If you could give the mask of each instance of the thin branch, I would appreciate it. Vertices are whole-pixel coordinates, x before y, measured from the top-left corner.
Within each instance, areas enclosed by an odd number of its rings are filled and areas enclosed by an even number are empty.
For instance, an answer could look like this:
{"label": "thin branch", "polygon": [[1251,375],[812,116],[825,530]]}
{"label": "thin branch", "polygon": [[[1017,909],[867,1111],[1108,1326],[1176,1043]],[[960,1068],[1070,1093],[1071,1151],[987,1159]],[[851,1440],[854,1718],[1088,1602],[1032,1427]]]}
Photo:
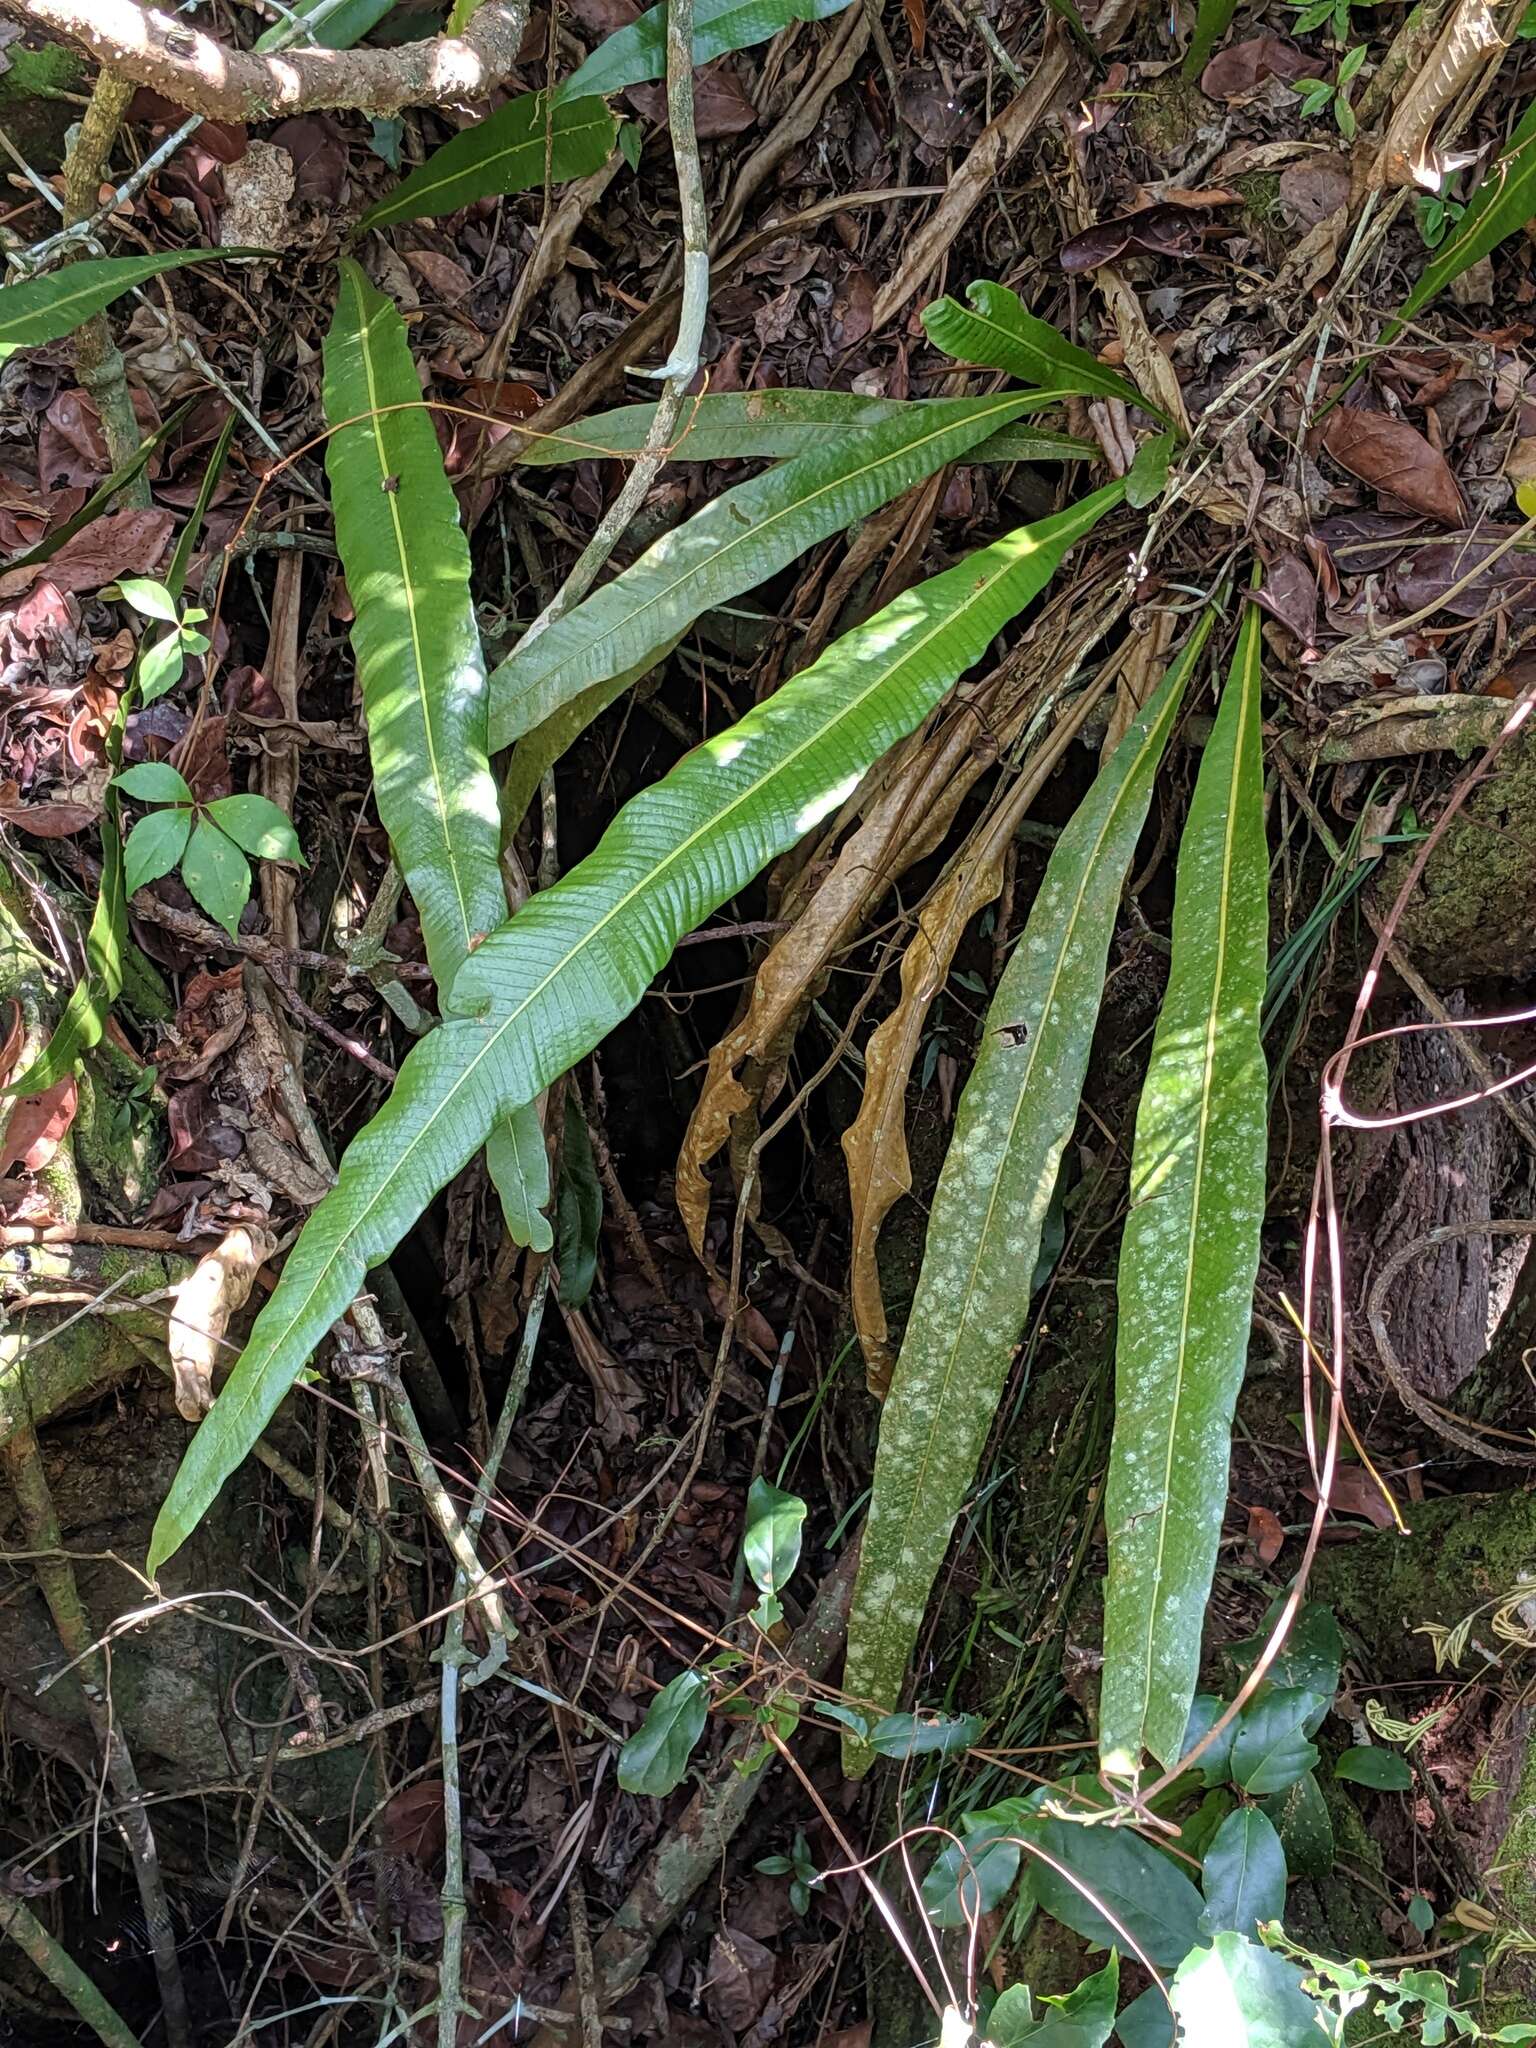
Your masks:
{"label": "thin branch", "polygon": [[387,117],[409,107],[448,107],[484,99],[514,68],[527,17],[526,0],[484,0],[461,37],[442,36],[389,49],[342,51],[310,49],[265,54],[232,49],[171,14],[127,0],[0,0],[0,7],[30,27],[67,39],[133,84],[148,87],[181,106],[209,118],[232,121],[262,120],[335,106]]}

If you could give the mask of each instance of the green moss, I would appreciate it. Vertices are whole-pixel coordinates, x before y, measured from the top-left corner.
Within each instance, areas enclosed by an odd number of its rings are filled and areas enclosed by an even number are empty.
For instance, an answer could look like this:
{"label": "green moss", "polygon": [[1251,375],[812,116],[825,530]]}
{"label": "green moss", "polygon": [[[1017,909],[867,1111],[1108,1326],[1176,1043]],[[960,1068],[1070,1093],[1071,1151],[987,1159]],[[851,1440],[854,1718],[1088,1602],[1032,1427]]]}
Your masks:
{"label": "green moss", "polygon": [[1170,158],[1189,147],[1205,125],[1216,117],[1216,108],[1193,81],[1186,79],[1175,69],[1153,81],[1135,95],[1125,122],[1132,139],[1162,169]]}
{"label": "green moss", "polygon": [[1411,1509],[1413,1534],[1406,1539],[1387,1531],[1321,1554],[1314,1569],[1314,1596],[1332,1602],[1341,1622],[1371,1648],[1375,1667],[1384,1675],[1405,1676],[1405,1667],[1427,1674],[1433,1668],[1429,1644],[1412,1632],[1426,1621],[1450,1626],[1474,1608],[1511,1590],[1536,1564],[1536,1494],[1513,1492],[1489,1496],[1467,1496],[1419,1504]]}
{"label": "green moss", "polygon": [[[1398,931],[1405,946],[1432,985],[1443,986],[1488,976],[1525,978],[1536,970],[1536,894],[1529,885],[1536,859],[1536,744],[1525,738],[1511,745],[1433,850],[1424,877],[1409,900]],[[1383,864],[1373,892],[1378,906],[1385,910],[1395,899],[1415,850],[1406,847]]]}
{"label": "green moss", "polygon": [[34,168],[49,174],[62,168],[67,130],[79,118],[87,87],[85,60],[60,44],[45,43],[32,48],[26,39],[8,45],[4,54],[6,69],[0,72],[0,124]]}

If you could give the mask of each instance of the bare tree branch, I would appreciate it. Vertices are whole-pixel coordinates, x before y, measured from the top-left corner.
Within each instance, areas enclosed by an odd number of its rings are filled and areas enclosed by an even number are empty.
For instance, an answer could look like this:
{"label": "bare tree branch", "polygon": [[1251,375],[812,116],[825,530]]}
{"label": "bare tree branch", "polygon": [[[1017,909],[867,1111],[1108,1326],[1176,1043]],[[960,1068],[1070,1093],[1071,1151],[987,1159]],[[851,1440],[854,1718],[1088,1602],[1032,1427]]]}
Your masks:
{"label": "bare tree branch", "polygon": [[389,116],[408,106],[450,106],[484,99],[514,67],[527,18],[528,0],[484,0],[462,36],[437,38],[381,50],[337,51],[314,49],[262,54],[233,50],[172,15],[130,0],[0,0],[0,10],[30,26],[70,41],[133,84],[151,88],[178,105],[210,118],[241,121],[336,107]]}

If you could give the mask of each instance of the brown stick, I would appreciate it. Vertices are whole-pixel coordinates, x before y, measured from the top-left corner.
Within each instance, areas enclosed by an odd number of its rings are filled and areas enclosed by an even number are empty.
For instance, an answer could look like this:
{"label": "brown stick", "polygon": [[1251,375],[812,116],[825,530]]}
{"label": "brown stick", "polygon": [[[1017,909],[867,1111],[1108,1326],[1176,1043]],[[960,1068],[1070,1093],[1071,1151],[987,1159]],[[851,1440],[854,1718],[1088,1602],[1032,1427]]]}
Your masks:
{"label": "brown stick", "polygon": [[243,121],[339,106],[387,117],[409,106],[445,107],[484,99],[514,68],[527,17],[527,0],[484,0],[461,37],[442,36],[389,49],[342,51],[311,49],[265,54],[234,50],[170,14],[126,0],[0,0],[0,7],[30,27],[68,39],[123,78],[159,92],[179,106],[213,119]]}

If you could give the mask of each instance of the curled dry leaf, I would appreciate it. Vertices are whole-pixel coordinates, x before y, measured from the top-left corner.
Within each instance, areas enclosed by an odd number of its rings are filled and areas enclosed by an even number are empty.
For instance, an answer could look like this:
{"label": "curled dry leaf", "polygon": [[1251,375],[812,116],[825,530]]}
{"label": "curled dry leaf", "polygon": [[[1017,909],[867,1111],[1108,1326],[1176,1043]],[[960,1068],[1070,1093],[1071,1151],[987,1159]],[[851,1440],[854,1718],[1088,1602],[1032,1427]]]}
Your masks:
{"label": "curled dry leaf", "polygon": [[1444,457],[1407,421],[1358,408],[1338,407],[1326,417],[1322,439],[1327,452],[1343,469],[1379,491],[1387,493],[1407,507],[1446,526],[1460,526],[1466,515],[1460,491]]}
{"label": "curled dry leaf", "polygon": [[1400,97],[1368,179],[1372,186],[1438,189],[1441,177],[1433,159],[1431,136],[1437,121],[1475,75],[1505,47],[1489,0],[1456,0],[1439,37],[1419,73]]}
{"label": "curled dry leaf", "polygon": [[1113,261],[1129,249],[1154,256],[1186,258],[1198,254],[1201,246],[1201,225],[1193,212],[1186,207],[1163,204],[1096,225],[1069,240],[1059,251],[1058,260],[1062,269],[1070,273],[1086,272]]}
{"label": "curled dry leaf", "polygon": [[77,1083],[71,1072],[42,1092],[19,1099],[11,1110],[0,1145],[0,1175],[18,1165],[33,1173],[49,1165],[74,1120],[78,1099]]}
{"label": "curled dry leaf", "polygon": [[239,1224],[228,1232],[221,1243],[202,1257],[190,1276],[177,1287],[169,1321],[168,1341],[178,1413],[187,1421],[199,1422],[212,1404],[214,1369],[219,1353],[226,1348],[226,1332],[231,1317],[246,1303],[261,1265],[273,1255],[276,1239],[262,1230]]}

